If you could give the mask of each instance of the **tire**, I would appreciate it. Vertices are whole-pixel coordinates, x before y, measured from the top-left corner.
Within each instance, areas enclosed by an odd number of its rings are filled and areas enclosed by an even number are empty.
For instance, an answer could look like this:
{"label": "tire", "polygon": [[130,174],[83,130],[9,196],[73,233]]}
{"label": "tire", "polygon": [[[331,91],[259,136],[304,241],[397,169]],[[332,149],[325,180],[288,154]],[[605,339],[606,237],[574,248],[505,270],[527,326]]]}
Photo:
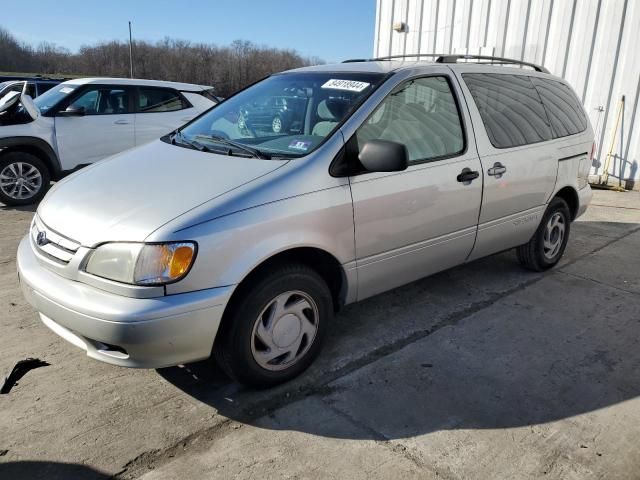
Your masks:
{"label": "tire", "polygon": [[[20,206],[36,203],[42,199],[48,190],[50,182],[50,172],[44,163],[37,157],[29,153],[16,151],[0,155],[0,201],[6,205],[11,206]],[[22,183],[12,182],[16,179],[22,179]]]}
{"label": "tire", "polygon": [[277,116],[274,116],[271,123],[272,131],[274,133],[282,133],[285,129],[284,121],[280,115],[275,115]]}
{"label": "tire", "polygon": [[240,383],[259,388],[269,387],[288,381],[305,371],[320,352],[328,324],[333,314],[332,296],[326,283],[318,273],[305,265],[291,264],[261,274],[237,293],[236,300],[230,307],[229,315],[225,315],[222,327],[214,346],[214,355],[220,367],[233,379]]}
{"label": "tire", "polygon": [[562,198],[555,197],[550,203],[545,212],[541,222],[532,238],[528,243],[517,248],[517,256],[520,263],[529,270],[540,272],[550,269],[558,263],[564,253],[570,232],[571,218],[569,207]]}

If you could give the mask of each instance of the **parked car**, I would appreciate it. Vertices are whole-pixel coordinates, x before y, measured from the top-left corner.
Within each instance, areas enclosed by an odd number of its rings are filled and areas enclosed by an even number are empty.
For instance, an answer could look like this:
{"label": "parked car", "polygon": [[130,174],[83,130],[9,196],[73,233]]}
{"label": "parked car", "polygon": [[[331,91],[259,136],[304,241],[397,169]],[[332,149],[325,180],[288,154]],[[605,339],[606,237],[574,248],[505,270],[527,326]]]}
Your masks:
{"label": "parked car", "polygon": [[272,132],[276,134],[287,132],[297,133],[301,133],[300,129],[304,122],[304,109],[306,102],[306,97],[290,96],[280,96],[267,98],[261,103],[255,102],[244,106],[240,111],[239,123],[241,128],[246,128],[252,131]]}
{"label": "parked car", "polygon": [[[592,196],[587,180],[595,135],[580,102],[568,84],[539,67],[530,70],[473,63],[456,63],[457,55],[433,62],[366,61],[303,68],[274,75],[238,93],[174,133],[72,175],[54,186],[38,208],[29,233],[19,245],[17,263],[24,295],[48,327],[96,359],[120,366],[156,368],[204,359],[213,353],[230,376],[249,385],[266,386],[289,380],[307,368],[318,353],[335,312],[344,306],[454,266],[514,247],[525,268],[541,272],[558,264],[567,244],[572,222],[584,212]],[[295,86],[307,101],[301,132],[249,133],[237,127],[240,111],[246,104],[264,103]]]}
{"label": "parked car", "polygon": [[58,179],[72,171],[122,151],[158,138],[175,129],[216,104],[211,87],[162,81],[107,78],[89,78],[71,80],[60,84],[33,100],[35,114],[28,114],[22,106],[31,99],[25,99],[0,119],[0,201],[8,205],[24,205],[39,201],[45,194],[51,179]]}
{"label": "parked car", "polygon": [[[44,93],[65,80],[66,79],[61,79],[42,77],[35,77],[31,78],[27,77],[22,78],[18,77],[0,77],[0,98],[12,91],[24,92],[33,98],[35,98]],[[24,89],[26,83],[26,92]]]}

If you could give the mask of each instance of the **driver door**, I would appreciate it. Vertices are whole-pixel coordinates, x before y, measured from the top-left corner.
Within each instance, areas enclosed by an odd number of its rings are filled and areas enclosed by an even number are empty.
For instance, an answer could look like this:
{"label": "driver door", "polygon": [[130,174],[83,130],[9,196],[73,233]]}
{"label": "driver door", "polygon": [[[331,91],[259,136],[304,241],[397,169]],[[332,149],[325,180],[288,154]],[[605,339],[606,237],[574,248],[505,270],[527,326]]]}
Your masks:
{"label": "driver door", "polygon": [[80,93],[69,105],[66,110],[57,113],[55,119],[55,129],[59,155],[63,170],[71,170],[79,165],[92,163],[135,146],[135,115],[132,111],[131,93],[129,87],[120,85],[91,85]]}
{"label": "driver door", "polygon": [[359,300],[413,281],[464,262],[472,250],[475,240],[482,193],[481,164],[472,138],[467,140],[464,125],[470,125],[467,111],[460,108],[459,92],[448,73],[409,79],[395,88],[358,130],[350,142],[356,141],[358,151],[369,140],[379,139],[405,144],[409,157],[409,166],[405,171],[361,174],[350,178],[353,201]]}

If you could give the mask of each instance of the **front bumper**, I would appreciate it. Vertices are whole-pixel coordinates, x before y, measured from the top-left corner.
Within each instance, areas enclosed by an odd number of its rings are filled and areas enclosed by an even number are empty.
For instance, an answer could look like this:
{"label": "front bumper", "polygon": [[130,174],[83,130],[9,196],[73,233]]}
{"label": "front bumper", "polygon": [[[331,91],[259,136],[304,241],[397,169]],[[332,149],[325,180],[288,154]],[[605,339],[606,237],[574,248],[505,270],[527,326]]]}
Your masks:
{"label": "front bumper", "polygon": [[158,368],[186,363],[210,357],[214,340],[226,305],[234,287],[224,287],[152,298],[134,298],[117,295],[85,284],[62,277],[41,265],[26,235],[18,247],[17,264],[23,293],[28,302],[38,311],[43,322],[53,331],[75,345],[85,350],[88,356],[114,365],[143,368]]}

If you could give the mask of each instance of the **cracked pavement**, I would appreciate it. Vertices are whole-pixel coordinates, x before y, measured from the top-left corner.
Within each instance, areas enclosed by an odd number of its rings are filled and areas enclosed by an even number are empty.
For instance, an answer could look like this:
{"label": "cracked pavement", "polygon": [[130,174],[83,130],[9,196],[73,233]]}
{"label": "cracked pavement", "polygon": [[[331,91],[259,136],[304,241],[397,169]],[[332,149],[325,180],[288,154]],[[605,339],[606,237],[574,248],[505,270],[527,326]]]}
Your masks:
{"label": "cracked pavement", "polygon": [[306,374],[292,382],[268,391],[253,391],[229,383],[210,362],[158,370],[128,370],[96,362],[45,328],[20,294],[15,271],[15,249],[33,214],[27,210],[0,208],[0,370],[5,376],[18,360],[34,356],[52,365],[28,372],[7,395],[0,395],[0,453],[0,477],[5,478],[235,478],[540,478],[637,478],[640,462],[635,443],[640,433],[640,350],[640,194],[597,191],[588,213],[573,225],[568,248],[559,267],[540,275],[520,269],[513,252],[506,252],[441,273],[346,308],[334,320],[323,353]]}

